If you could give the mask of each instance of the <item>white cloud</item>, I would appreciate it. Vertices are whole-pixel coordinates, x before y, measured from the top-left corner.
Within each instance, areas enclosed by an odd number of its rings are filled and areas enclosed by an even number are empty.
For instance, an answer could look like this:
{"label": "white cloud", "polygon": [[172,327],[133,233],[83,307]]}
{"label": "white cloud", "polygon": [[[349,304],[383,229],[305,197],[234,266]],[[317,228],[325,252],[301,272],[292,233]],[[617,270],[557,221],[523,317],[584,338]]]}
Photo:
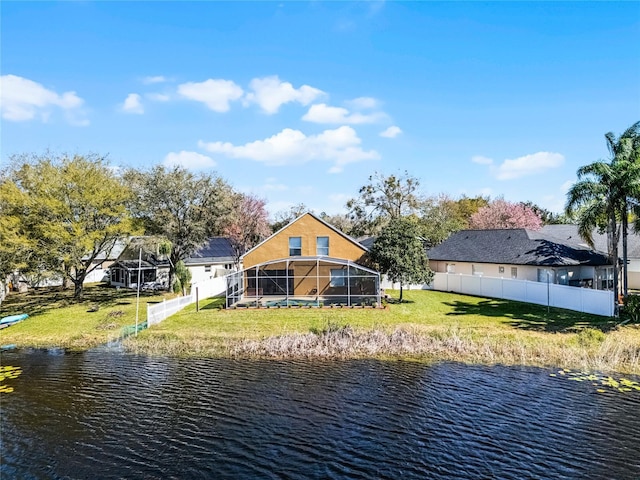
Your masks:
{"label": "white cloud", "polygon": [[328,199],[333,203],[340,204],[345,204],[351,197],[352,196],[342,193],[334,193],[336,194],[332,194],[328,195]]}
{"label": "white cloud", "polygon": [[163,83],[167,81],[167,79],[163,76],[147,76],[142,79],[142,83],[146,84],[150,84]]}
{"label": "white cloud", "polygon": [[304,106],[308,105],[321,95],[325,95],[323,91],[307,85],[304,85],[297,89],[289,82],[282,82],[277,75],[261,78],[255,78],[250,83],[251,92],[246,95],[244,101],[246,105],[257,103],[263,111],[269,114],[275,114],[284,103],[296,102]]}
{"label": "white cloud", "polygon": [[471,161],[478,164],[483,165],[492,165],[493,163],[493,159],[484,156],[478,155],[472,157]]}
{"label": "white cloud", "polygon": [[377,108],[379,106],[379,102],[377,99],[370,97],[359,97],[352,100],[345,102],[350,108],[357,110],[361,110]]}
{"label": "white cloud", "polygon": [[558,153],[548,152],[538,152],[533,154],[527,155],[513,159],[507,159],[495,169],[496,178],[499,180],[508,180],[541,173],[550,169],[556,168],[560,166],[564,163],[564,156]]}
{"label": "white cloud", "polygon": [[394,138],[398,136],[398,135],[402,133],[402,131],[399,127],[395,126],[391,126],[379,133],[379,136],[386,138]]}
{"label": "white cloud", "polygon": [[38,115],[42,121],[47,121],[53,108],[61,108],[65,113],[69,122],[78,125],[85,125],[89,122],[81,117],[80,107],[84,104],[84,100],[71,91],[60,94],[46,88],[41,84],[25,78],[13,75],[2,75],[0,79],[0,107],[3,119],[17,122],[32,120]]}
{"label": "white cloud", "polygon": [[290,188],[288,186],[277,182],[277,178],[273,177],[269,177],[265,179],[265,183],[260,189],[263,191],[271,191],[269,192],[278,191],[285,191]]}
{"label": "white cloud", "polygon": [[222,154],[232,158],[244,158],[260,162],[270,166],[298,165],[313,161],[326,161],[334,163],[328,172],[333,173],[341,172],[345,165],[355,162],[380,159],[380,155],[374,150],[365,151],[360,146],[361,140],[353,128],[346,126],[342,126],[334,130],[326,130],[320,134],[307,136],[300,131],[287,128],[269,138],[248,143],[244,145],[234,145],[228,142],[199,142],[199,146],[210,152]]}
{"label": "white cloud", "polygon": [[144,108],[141,101],[141,95],[134,93],[132,93],[127,96],[122,106],[122,110],[126,113],[139,114],[144,114]]}
{"label": "white cloud", "polygon": [[374,123],[386,117],[383,113],[377,112],[369,114],[356,113],[351,113],[346,108],[329,106],[323,103],[312,105],[309,110],[302,118],[303,120],[314,123],[335,124],[359,124]]}
{"label": "white cloud", "polygon": [[196,152],[184,151],[177,152],[171,152],[167,154],[163,162],[165,166],[174,166],[179,165],[191,170],[201,170],[215,167],[216,163],[213,159],[205,155]]}
{"label": "white cloud", "polygon": [[566,194],[573,185],[574,185],[575,181],[573,180],[566,180],[560,187],[560,189],[563,194]]}
{"label": "white cloud", "polygon": [[170,95],[166,94],[158,93],[148,93],[144,95],[149,99],[149,100],[161,102],[165,102],[170,100]]}
{"label": "white cloud", "polygon": [[199,83],[191,82],[185,83],[178,86],[178,93],[182,96],[186,98],[204,103],[210,109],[217,112],[227,112],[230,108],[229,102],[242,98],[243,92],[242,88],[230,80],[216,79],[210,79]]}

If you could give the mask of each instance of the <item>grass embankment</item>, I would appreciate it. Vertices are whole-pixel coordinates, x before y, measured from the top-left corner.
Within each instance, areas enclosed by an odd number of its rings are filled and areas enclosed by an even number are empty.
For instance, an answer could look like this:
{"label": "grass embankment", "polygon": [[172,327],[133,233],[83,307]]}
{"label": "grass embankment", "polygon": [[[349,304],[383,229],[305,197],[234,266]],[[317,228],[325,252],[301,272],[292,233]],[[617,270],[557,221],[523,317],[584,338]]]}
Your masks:
{"label": "grass embankment", "polygon": [[[4,329],[0,330],[0,345],[14,344],[20,347],[32,347],[39,348],[58,347],[82,350],[94,347],[116,339],[120,336],[122,327],[135,324],[136,310],[136,292],[131,290],[110,288],[99,284],[86,285],[83,302],[76,302],[73,298],[73,289],[63,291],[58,287],[38,289],[19,294],[11,293],[0,306],[0,318],[19,313],[26,313],[30,315],[29,319]],[[141,292],[139,308],[140,322],[146,319],[146,303],[162,301],[163,296]]]}
{"label": "grass embankment", "polygon": [[249,310],[221,310],[222,300],[208,300],[200,302],[200,312],[196,313],[193,305],[138,336],[127,340],[125,345],[129,350],[139,353],[187,356],[227,356],[245,358],[289,358],[293,357],[438,359],[476,363],[493,363],[550,366],[640,374],[640,326],[615,327],[613,319],[553,308],[548,315],[546,307],[503,300],[492,300],[440,292],[422,291],[405,292],[406,303],[392,304],[385,310],[359,309],[317,309],[295,308]]}
{"label": "grass embankment", "polygon": [[[548,314],[546,307],[503,300],[494,300],[432,291],[407,291],[403,304],[391,304],[387,309],[321,309],[291,308],[248,310],[224,310],[222,299],[202,300],[198,313],[193,305],[153,327],[125,340],[125,347],[131,352],[158,355],[195,356],[219,356],[243,358],[285,358],[300,357],[343,358],[396,358],[550,366],[640,374],[640,325],[617,326],[615,320],[554,308]],[[32,316],[26,321],[0,331],[0,345],[15,344],[20,347],[60,347],[82,349],[105,343],[119,336],[121,327],[135,323],[135,292],[92,286],[87,289],[84,302],[75,305],[67,292],[49,291],[9,296],[0,309],[0,316],[23,312]],[[160,301],[163,297],[143,295],[140,304],[140,317],[144,320],[147,301]]]}

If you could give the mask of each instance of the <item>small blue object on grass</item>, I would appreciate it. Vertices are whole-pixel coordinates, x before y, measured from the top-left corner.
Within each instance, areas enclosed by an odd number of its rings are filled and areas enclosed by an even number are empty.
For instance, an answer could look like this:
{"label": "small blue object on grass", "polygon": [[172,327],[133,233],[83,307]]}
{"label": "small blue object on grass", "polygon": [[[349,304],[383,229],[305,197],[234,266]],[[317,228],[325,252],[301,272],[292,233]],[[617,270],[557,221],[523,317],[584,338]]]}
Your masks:
{"label": "small blue object on grass", "polygon": [[27,319],[30,316],[27,314],[18,314],[16,315],[6,316],[0,319],[0,325],[11,325]]}

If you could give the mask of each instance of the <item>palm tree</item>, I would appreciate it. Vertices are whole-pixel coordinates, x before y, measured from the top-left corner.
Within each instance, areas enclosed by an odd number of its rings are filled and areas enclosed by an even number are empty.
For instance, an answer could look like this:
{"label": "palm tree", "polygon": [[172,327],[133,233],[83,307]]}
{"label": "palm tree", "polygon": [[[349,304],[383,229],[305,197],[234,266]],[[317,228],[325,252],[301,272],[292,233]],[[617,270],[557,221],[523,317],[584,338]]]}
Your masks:
{"label": "palm tree", "polygon": [[624,286],[626,295],[627,284],[626,279],[626,241],[628,233],[628,216],[630,210],[640,212],[640,160],[638,146],[640,142],[640,122],[636,122],[618,138],[611,132],[605,135],[611,157],[610,161],[601,160],[579,168],[577,172],[578,181],[572,186],[567,195],[566,213],[570,216],[577,213],[579,234],[593,247],[593,232],[596,227],[607,231],[608,252],[613,264],[613,286],[616,308],[618,303],[618,247],[621,235],[623,239]]}

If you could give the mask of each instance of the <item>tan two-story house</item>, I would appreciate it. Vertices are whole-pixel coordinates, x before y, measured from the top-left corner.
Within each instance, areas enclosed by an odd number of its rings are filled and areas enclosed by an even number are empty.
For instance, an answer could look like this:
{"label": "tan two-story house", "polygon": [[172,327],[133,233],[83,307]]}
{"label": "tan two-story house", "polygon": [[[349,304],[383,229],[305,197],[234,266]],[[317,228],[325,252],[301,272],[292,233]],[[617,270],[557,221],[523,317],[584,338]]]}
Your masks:
{"label": "tan two-story house", "polygon": [[244,254],[242,258],[243,271],[228,275],[227,306],[257,305],[266,306],[307,305],[313,306],[336,305],[370,305],[380,303],[380,277],[379,273],[363,265],[367,248],[331,225],[310,213],[305,213]]}

